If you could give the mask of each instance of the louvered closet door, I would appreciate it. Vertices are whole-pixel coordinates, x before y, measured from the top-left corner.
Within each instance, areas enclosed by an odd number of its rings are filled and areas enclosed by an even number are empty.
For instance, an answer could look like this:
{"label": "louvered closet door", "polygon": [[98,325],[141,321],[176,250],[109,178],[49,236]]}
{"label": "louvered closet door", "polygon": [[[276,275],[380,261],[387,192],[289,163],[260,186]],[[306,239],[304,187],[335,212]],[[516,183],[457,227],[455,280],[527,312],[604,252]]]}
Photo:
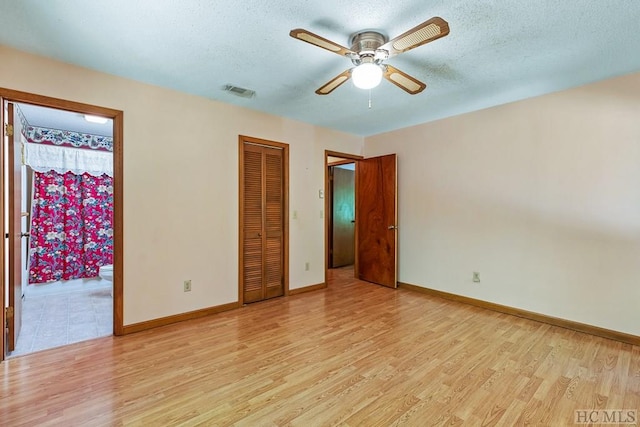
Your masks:
{"label": "louvered closet door", "polygon": [[282,150],[264,146],[249,144],[244,144],[243,163],[244,174],[243,221],[243,302],[248,303],[284,295],[283,264],[283,165]]}

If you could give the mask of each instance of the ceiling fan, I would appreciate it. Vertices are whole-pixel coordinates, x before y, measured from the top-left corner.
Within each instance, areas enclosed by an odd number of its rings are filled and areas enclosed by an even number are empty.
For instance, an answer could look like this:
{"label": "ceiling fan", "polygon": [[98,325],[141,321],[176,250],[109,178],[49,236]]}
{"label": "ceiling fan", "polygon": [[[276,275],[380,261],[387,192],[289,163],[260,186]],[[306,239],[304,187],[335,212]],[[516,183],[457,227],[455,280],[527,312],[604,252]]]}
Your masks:
{"label": "ceiling fan", "polygon": [[421,92],[426,88],[426,84],[390,65],[383,63],[389,58],[445,36],[450,33],[448,23],[440,17],[433,17],[391,40],[381,33],[373,30],[366,30],[356,33],[350,37],[351,49],[347,48],[304,29],[295,29],[290,32],[291,37],[301,40],[350,59],[354,66],[335,77],[314,92],[319,95],[327,95],[352,77],[356,86],[363,89],[369,89],[378,85],[383,77],[400,88],[413,95]]}

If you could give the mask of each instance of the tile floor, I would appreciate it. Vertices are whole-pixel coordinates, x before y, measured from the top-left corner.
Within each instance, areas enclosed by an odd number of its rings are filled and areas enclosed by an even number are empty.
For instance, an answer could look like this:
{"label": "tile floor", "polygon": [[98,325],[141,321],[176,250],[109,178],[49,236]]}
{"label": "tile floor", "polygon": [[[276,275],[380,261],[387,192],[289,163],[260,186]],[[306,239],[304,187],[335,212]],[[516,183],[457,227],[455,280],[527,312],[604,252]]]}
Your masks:
{"label": "tile floor", "polygon": [[31,285],[26,288],[22,307],[23,311],[22,327],[15,350],[9,354],[9,358],[33,352],[95,338],[111,335],[113,326],[112,313],[113,301],[111,295],[111,283],[97,279],[84,279],[80,281],[70,281],[62,284],[40,285]]}

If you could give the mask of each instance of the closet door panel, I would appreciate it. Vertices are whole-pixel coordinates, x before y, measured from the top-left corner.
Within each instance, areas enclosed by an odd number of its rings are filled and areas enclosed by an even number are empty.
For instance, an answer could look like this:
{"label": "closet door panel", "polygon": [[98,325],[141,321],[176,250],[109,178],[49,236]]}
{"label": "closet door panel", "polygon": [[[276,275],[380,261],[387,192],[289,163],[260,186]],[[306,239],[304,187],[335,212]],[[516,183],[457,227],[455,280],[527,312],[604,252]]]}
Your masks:
{"label": "closet door panel", "polygon": [[264,238],[262,229],[263,217],[263,157],[261,148],[257,146],[245,145],[244,150],[244,188],[243,207],[244,211],[243,232],[244,239],[243,244],[243,300],[248,303],[264,299],[263,286],[263,242]]}
{"label": "closet door panel", "polygon": [[265,299],[284,295],[283,272],[283,177],[282,149],[265,148],[265,210],[264,226],[266,233],[266,239],[264,263],[265,271]]}

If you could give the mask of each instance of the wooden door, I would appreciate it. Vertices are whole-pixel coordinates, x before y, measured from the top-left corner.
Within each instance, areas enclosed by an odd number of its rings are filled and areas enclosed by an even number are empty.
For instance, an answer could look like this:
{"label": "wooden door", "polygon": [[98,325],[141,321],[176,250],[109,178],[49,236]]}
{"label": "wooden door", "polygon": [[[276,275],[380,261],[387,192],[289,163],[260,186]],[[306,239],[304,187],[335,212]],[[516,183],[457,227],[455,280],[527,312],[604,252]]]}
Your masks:
{"label": "wooden door", "polygon": [[371,158],[358,161],[356,179],[357,250],[358,254],[358,265],[357,278],[393,288],[397,288],[397,160],[395,154]]}
{"label": "wooden door", "polygon": [[284,295],[284,195],[283,150],[280,148],[244,143],[242,170],[242,245],[241,258],[243,303],[249,303]]}
{"label": "wooden door", "polygon": [[22,322],[22,260],[21,253],[22,246],[21,241],[22,237],[21,220],[21,179],[22,153],[19,136],[14,133],[14,106],[11,102],[7,104],[7,124],[5,128],[5,139],[8,150],[6,165],[7,169],[8,185],[8,223],[9,227],[7,232],[8,238],[8,298],[9,308],[7,314],[7,351],[14,351],[20,331]]}
{"label": "wooden door", "polygon": [[330,251],[331,267],[333,268],[350,265],[354,265],[355,255],[355,172],[356,171],[337,166],[331,166],[330,172],[331,192],[331,244]]}

